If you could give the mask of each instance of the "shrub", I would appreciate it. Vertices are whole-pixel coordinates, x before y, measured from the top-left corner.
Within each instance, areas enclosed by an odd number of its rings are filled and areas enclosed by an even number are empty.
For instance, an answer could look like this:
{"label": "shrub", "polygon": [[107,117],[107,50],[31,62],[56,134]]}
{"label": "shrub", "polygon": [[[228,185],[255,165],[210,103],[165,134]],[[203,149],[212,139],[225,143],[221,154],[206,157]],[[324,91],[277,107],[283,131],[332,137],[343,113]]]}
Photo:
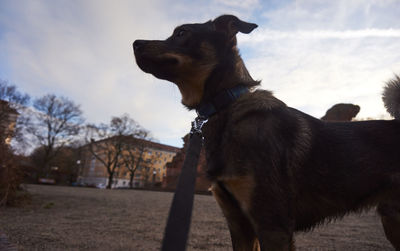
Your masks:
{"label": "shrub", "polygon": [[24,201],[27,197],[27,193],[24,192],[20,186],[22,179],[22,173],[19,168],[17,164],[17,160],[10,150],[8,145],[0,143],[0,206],[14,206]]}

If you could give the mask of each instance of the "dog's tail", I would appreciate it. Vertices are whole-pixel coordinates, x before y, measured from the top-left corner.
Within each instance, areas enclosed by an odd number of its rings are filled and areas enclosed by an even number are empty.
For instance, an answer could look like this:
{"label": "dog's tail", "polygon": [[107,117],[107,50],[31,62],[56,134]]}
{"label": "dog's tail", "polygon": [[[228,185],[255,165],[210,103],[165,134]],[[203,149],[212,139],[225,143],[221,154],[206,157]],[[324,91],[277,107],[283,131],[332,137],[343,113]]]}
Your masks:
{"label": "dog's tail", "polygon": [[387,82],[383,92],[383,96],[382,98],[385,106],[389,114],[395,118],[396,119],[400,120],[400,77],[399,75],[395,75],[395,77]]}

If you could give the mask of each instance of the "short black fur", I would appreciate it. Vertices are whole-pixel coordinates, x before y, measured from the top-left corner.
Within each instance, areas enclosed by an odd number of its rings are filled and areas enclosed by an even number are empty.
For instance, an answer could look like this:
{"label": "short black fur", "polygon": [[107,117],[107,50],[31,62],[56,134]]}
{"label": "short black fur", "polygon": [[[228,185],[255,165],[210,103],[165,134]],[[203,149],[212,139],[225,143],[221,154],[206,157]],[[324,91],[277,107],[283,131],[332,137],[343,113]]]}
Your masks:
{"label": "short black fur", "polygon": [[252,91],[243,95],[229,106],[211,117],[203,129],[209,179],[213,182],[212,190],[228,222],[234,250],[295,250],[293,235],[296,231],[307,231],[318,225],[341,217],[352,212],[357,212],[377,206],[387,238],[396,249],[400,251],[400,155],[398,150],[400,145],[400,99],[400,77],[390,81],[384,92],[385,107],[398,119],[387,121],[380,120],[357,122],[325,122],[285,105],[268,91],[253,89],[260,84],[250,76],[238,52],[235,36],[237,32],[250,33],[258,25],[245,22],[232,15],[225,15],[202,24],[188,24],[177,27],[172,36],[165,41],[137,40],[134,44],[136,61],[141,69],[157,77],[174,82],[182,93],[182,102],[188,109],[195,109],[203,103],[211,100],[222,91],[240,85],[246,86]]}

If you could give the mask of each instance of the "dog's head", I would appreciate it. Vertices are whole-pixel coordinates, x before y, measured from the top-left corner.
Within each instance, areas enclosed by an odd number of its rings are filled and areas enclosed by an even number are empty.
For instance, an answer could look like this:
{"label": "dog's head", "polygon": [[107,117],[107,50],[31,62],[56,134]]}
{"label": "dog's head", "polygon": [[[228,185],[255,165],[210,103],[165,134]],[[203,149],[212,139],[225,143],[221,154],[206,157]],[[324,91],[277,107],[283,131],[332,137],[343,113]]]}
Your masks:
{"label": "dog's head", "polygon": [[201,102],[204,92],[206,83],[212,73],[219,65],[228,63],[235,64],[235,56],[238,55],[236,48],[236,35],[238,32],[249,33],[258,25],[245,22],[232,15],[223,15],[212,21],[200,24],[185,24],[176,28],[171,36],[165,40],[136,40],[133,44],[134,52],[137,64],[144,72],[153,74],[155,77],[173,82],[177,85],[182,95],[182,103],[189,108],[194,108]]}

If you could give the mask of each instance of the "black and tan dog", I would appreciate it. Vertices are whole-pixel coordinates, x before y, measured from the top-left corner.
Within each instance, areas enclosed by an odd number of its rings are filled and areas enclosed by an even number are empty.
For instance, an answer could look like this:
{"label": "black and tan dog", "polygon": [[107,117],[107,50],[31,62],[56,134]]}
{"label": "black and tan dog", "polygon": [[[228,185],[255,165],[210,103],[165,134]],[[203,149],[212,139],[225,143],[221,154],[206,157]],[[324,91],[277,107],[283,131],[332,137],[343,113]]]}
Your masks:
{"label": "black and tan dog", "polygon": [[177,27],[169,38],[163,41],[137,40],[133,45],[137,63],[142,70],[155,76],[176,83],[182,95],[182,102],[188,109],[196,109],[199,114],[210,119],[203,129],[209,177],[213,182],[212,190],[228,222],[234,250],[294,250],[293,233],[299,231],[306,231],[321,223],[377,205],[387,238],[400,251],[400,120],[400,77],[390,81],[385,90],[384,100],[388,110],[396,119],[389,121],[339,122],[324,122],[287,106],[268,91],[254,89],[260,82],[252,80],[236,48],[236,32],[249,33],[258,25],[241,21],[235,16],[225,15],[201,24],[187,24]]}

